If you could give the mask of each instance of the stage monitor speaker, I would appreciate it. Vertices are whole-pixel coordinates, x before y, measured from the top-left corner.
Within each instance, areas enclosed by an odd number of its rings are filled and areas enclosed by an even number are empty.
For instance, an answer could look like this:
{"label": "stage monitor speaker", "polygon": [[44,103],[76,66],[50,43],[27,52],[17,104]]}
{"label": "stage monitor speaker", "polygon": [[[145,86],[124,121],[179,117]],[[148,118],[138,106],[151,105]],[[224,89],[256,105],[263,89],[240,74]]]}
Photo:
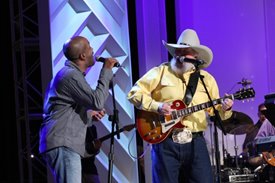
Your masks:
{"label": "stage monitor speaker", "polygon": [[264,98],[265,98],[265,102],[264,103],[267,109],[264,113],[267,119],[271,122],[274,127],[275,127],[275,93],[270,93],[272,94],[265,95]]}

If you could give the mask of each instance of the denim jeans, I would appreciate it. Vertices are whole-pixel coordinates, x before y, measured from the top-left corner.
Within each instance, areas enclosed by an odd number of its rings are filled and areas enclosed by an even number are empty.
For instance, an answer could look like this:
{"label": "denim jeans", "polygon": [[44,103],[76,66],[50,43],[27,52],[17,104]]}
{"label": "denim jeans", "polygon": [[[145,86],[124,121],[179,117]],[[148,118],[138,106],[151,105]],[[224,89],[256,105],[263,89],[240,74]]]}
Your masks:
{"label": "denim jeans", "polygon": [[42,155],[44,159],[49,167],[56,183],[81,183],[81,158],[79,154],[66,147],[58,147],[46,152]]}
{"label": "denim jeans", "polygon": [[153,183],[213,183],[213,177],[210,159],[207,148],[205,140],[203,136],[192,138],[192,142],[184,144],[180,144],[173,142],[172,138],[170,137],[158,144],[153,144],[152,153],[151,151],[152,159]]}

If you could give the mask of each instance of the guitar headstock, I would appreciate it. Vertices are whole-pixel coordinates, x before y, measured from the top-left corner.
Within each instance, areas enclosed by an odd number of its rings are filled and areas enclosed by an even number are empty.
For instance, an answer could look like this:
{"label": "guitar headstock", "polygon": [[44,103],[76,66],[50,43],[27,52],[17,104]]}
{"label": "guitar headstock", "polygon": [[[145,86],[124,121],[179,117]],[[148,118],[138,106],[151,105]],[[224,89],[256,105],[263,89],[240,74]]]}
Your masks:
{"label": "guitar headstock", "polygon": [[241,100],[247,99],[255,97],[255,92],[253,88],[241,88],[240,90],[234,93],[234,99]]}

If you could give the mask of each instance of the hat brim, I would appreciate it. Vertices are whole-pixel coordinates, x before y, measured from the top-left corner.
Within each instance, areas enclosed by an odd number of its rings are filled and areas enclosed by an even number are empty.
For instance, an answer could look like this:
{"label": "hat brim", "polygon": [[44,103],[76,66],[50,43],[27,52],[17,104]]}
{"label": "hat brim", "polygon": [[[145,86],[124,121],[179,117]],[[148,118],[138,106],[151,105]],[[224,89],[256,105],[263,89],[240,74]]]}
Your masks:
{"label": "hat brim", "polygon": [[174,56],[175,52],[176,49],[180,49],[191,48],[198,52],[198,57],[196,58],[203,60],[204,62],[204,64],[199,66],[199,68],[205,68],[209,66],[212,62],[213,56],[212,50],[207,47],[203,45],[193,46],[177,44],[165,43],[167,42],[163,41],[164,46],[166,47],[169,53],[173,56]]}

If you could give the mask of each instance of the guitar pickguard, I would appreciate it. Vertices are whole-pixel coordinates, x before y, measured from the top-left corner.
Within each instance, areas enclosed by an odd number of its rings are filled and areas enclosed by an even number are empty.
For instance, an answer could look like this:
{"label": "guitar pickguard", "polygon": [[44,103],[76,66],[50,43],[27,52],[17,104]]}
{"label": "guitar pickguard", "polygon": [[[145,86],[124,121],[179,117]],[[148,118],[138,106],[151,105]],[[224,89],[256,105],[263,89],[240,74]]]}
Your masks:
{"label": "guitar pickguard", "polygon": [[166,121],[162,123],[161,124],[162,128],[161,128],[163,133],[165,133],[175,126],[180,120],[179,119],[175,119],[173,120]]}

